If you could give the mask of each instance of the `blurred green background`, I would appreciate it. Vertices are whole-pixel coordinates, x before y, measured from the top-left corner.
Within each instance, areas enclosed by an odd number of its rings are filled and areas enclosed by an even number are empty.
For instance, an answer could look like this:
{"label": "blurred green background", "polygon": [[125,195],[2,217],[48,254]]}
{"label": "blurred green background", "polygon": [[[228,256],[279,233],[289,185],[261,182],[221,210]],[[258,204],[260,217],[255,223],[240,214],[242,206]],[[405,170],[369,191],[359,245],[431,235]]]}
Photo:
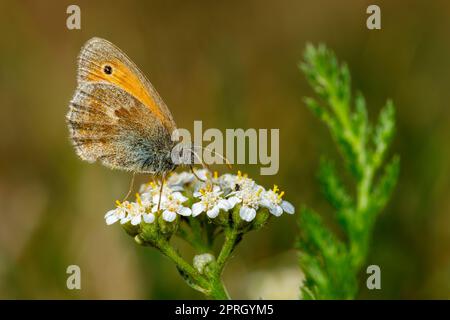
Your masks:
{"label": "blurred green background", "polygon": [[[77,158],[69,142],[65,117],[76,83],[76,58],[83,43],[93,36],[104,37],[123,49],[147,75],[170,108],[179,127],[191,129],[194,120],[202,120],[204,128],[280,128],[280,170],[277,176],[259,176],[259,166],[238,167],[268,187],[277,182],[286,192],[286,198],[298,207],[305,203],[326,215],[331,213],[320,194],[315,175],[321,153],[338,157],[327,131],[303,104],[301,97],[312,94],[297,66],[307,42],[324,42],[351,66],[354,88],[362,91],[368,100],[370,116],[375,117],[387,98],[392,98],[397,108],[398,131],[393,150],[401,155],[401,176],[393,198],[378,220],[368,264],[379,264],[382,272],[382,291],[361,291],[360,298],[450,298],[450,170],[449,147],[450,5],[449,1],[294,1],[130,1],[2,1],[0,5],[0,101],[2,114],[0,123],[0,298],[114,298],[127,299],[202,298],[183,283],[172,263],[154,250],[138,247],[118,226],[106,227],[103,216],[128,189],[130,175],[83,162]],[[262,230],[249,234],[238,248],[225,273],[225,280],[233,298],[296,298],[300,279],[296,253],[292,248],[297,232],[296,217],[284,215]],[[379,4],[382,12],[382,31],[371,31],[365,27],[368,4]],[[82,274],[82,289],[71,291],[66,288],[66,267],[72,264],[80,265]],[[66,29],[66,6],[75,3],[81,7],[81,30]]]}

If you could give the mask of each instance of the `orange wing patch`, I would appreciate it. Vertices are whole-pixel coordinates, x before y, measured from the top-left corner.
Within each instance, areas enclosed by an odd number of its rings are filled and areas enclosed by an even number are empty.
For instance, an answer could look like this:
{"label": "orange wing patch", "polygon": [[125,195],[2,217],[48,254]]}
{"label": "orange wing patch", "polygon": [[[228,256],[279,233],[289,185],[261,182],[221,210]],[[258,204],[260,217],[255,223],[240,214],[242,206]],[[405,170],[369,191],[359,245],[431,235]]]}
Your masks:
{"label": "orange wing patch", "polygon": [[143,85],[140,79],[119,60],[111,60],[96,68],[88,73],[87,78],[88,81],[105,81],[115,85],[126,91],[147,106],[157,118],[161,120],[163,124],[168,124],[165,117],[161,112],[156,102]]}

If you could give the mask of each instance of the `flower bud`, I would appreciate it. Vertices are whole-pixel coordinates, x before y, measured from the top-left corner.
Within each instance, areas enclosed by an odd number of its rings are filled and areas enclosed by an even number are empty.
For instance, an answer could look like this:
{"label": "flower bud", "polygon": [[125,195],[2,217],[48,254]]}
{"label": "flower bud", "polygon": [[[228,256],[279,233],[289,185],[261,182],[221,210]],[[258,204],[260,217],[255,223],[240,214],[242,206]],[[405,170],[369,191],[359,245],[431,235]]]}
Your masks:
{"label": "flower bud", "polygon": [[236,205],[231,212],[233,225],[236,229],[240,229],[240,227],[242,227],[245,222],[240,217],[239,213],[241,206],[242,205]]}
{"label": "flower bud", "polygon": [[126,222],[128,223],[122,224],[122,227],[130,236],[135,237],[139,232],[139,226],[132,225],[130,222]]}
{"label": "flower bud", "polygon": [[251,230],[258,230],[260,229],[266,224],[270,217],[270,214],[268,210],[263,208],[260,208],[257,212],[257,213],[254,220],[252,222]]}
{"label": "flower bud", "polygon": [[153,224],[143,224],[141,227],[141,231],[139,235],[138,234],[139,240],[136,239],[136,236],[135,238],[136,243],[140,240],[145,243],[149,243],[150,244],[156,241],[156,240],[159,235],[158,231],[158,227],[156,223],[151,223]]}
{"label": "flower bud", "polygon": [[196,269],[197,269],[199,273],[204,274],[208,271],[207,269],[210,264],[215,262],[215,258],[212,254],[208,253],[203,253],[205,254],[200,254],[195,256],[193,260],[193,264]]}
{"label": "flower bud", "polygon": [[158,223],[156,224],[158,225],[160,234],[164,236],[166,239],[170,239],[170,238],[174,233],[177,230],[179,219],[178,215],[175,220],[171,222],[165,221],[162,215],[157,218]]}
{"label": "flower bud", "polygon": [[145,243],[143,239],[141,238],[139,234],[137,234],[134,238],[135,242],[140,245],[145,245]]}
{"label": "flower bud", "polygon": [[220,226],[225,227],[229,225],[230,216],[230,212],[222,210],[220,210],[220,212],[218,216],[216,218],[212,219],[211,218],[212,222]]}

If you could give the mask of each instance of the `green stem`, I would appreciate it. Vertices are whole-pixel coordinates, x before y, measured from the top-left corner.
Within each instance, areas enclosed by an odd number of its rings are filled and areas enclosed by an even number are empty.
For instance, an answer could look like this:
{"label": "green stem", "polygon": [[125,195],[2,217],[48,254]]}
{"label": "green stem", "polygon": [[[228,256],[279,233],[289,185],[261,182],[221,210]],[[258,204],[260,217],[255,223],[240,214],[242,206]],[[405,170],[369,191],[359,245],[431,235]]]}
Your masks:
{"label": "green stem", "polygon": [[188,217],[188,222],[193,232],[197,237],[202,238],[202,230],[203,232],[199,219],[197,219],[193,217]]}
{"label": "green stem", "polygon": [[202,292],[208,295],[209,287],[209,281],[203,276],[193,267],[181,257],[178,253],[168,242],[164,241],[159,241],[156,245],[159,250],[170,259],[175,263],[178,269],[183,275],[190,286],[197,290]]}
{"label": "green stem", "polygon": [[202,242],[200,238],[196,236],[191,232],[189,232],[182,228],[179,228],[177,235],[191,245],[196,251],[206,253],[211,251],[210,247]]}
{"label": "green stem", "polygon": [[233,250],[236,244],[237,239],[239,235],[238,231],[234,229],[229,229],[225,230],[225,240],[216,262],[217,266],[216,267],[215,274],[216,272],[217,277],[220,277],[222,273],[224,266]]}
{"label": "green stem", "polygon": [[230,300],[230,298],[228,294],[220,277],[218,278],[212,278],[210,282],[210,291],[208,295],[211,298],[217,300]]}
{"label": "green stem", "polygon": [[185,280],[190,286],[196,290],[201,292],[211,299],[222,300],[228,300],[230,299],[221,279],[220,274],[214,272],[210,277],[206,277],[198,272],[197,270],[181,257],[175,249],[166,241],[160,241],[155,244],[160,251],[175,263],[175,264]]}
{"label": "green stem", "polygon": [[362,176],[361,180],[357,183],[357,194],[356,213],[354,225],[354,229],[356,237],[350,239],[350,251],[353,258],[353,266],[357,272],[366,259],[373,222],[367,214],[368,212],[370,197],[370,193],[373,177],[373,169],[369,164],[365,164],[365,167],[361,165]]}
{"label": "green stem", "polygon": [[223,284],[222,279],[222,274],[224,267],[236,245],[239,233],[236,229],[225,229],[225,240],[214,267],[209,274],[210,283],[211,287],[211,296],[216,299],[229,300],[230,298]]}

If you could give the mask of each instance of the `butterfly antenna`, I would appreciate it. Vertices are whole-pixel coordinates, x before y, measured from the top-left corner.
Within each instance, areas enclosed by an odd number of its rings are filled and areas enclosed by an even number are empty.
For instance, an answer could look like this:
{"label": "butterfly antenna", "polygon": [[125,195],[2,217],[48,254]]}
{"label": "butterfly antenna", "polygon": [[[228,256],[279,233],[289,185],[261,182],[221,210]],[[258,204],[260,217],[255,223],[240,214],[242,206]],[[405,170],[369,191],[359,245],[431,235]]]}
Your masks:
{"label": "butterfly antenna", "polygon": [[[205,163],[203,161],[199,156],[197,152],[196,152],[192,149],[190,149],[190,150],[195,157],[201,162],[203,168],[208,171],[211,171],[210,167]],[[194,168],[192,164],[190,164],[190,167],[191,171],[194,175],[199,181],[206,182],[208,181],[208,178],[207,179],[207,180],[204,180],[197,176],[198,175],[194,172]],[[211,176],[209,179],[210,180],[211,180]],[[208,175],[206,176],[208,177]],[[195,146],[194,147],[195,149]]]}
{"label": "butterfly antenna", "polygon": [[229,168],[230,169],[232,169],[232,165],[231,163],[226,157],[219,153],[214,150],[209,149],[211,148],[203,147],[199,147],[202,148],[204,150],[206,150],[213,153],[218,156],[223,160],[224,160],[226,164]]}
{"label": "butterfly antenna", "polygon": [[208,180],[204,180],[199,177],[197,177],[199,176],[195,173],[194,168],[192,164],[189,166],[192,173],[199,181],[205,182]]}
{"label": "butterfly antenna", "polygon": [[195,157],[199,160],[202,165],[203,168],[209,171],[211,171],[209,166],[205,163],[203,161],[200,157],[197,152],[196,152],[192,149],[190,149],[190,150]]}
{"label": "butterfly antenna", "polygon": [[159,212],[160,208],[161,201],[163,190],[165,179],[165,174],[162,174],[161,181],[160,193],[159,195],[157,211]]}
{"label": "butterfly antenna", "polygon": [[123,202],[127,200],[131,193],[134,185],[135,176],[136,172],[133,172],[132,178],[130,184],[129,189],[125,197],[122,201]]}

